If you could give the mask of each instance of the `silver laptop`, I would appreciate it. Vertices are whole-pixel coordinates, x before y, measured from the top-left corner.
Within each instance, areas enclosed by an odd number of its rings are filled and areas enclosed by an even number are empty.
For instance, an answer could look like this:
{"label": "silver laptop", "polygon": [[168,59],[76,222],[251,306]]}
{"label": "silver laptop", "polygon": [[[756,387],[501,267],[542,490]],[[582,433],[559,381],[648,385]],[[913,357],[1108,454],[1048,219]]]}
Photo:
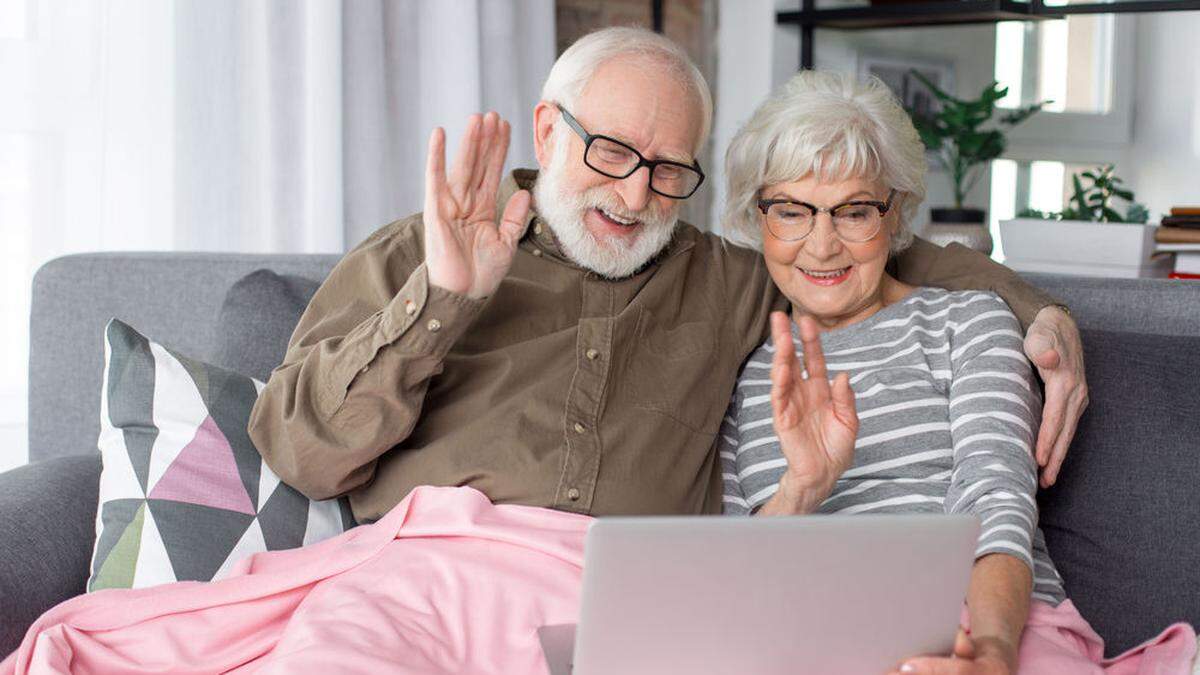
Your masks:
{"label": "silver laptop", "polygon": [[979,530],[978,519],[972,516],[923,515],[858,515],[756,518],[725,517],[599,518],[586,536],[580,624],[546,627],[538,632],[552,675],[688,673],[694,675],[801,673],[884,673],[917,654],[947,654],[951,651],[972,566]]}

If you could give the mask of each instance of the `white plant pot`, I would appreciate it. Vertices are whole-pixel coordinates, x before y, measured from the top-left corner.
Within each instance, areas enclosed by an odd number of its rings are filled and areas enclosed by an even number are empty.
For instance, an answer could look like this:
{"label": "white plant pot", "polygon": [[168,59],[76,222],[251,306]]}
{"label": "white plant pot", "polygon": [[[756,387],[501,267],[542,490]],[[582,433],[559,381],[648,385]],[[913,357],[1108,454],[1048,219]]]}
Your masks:
{"label": "white plant pot", "polygon": [[1168,277],[1173,267],[1173,254],[1154,257],[1156,225],[1070,221],[1054,221],[1020,218],[999,222],[1006,265],[1017,271],[1073,275],[1129,278],[1146,277]]}

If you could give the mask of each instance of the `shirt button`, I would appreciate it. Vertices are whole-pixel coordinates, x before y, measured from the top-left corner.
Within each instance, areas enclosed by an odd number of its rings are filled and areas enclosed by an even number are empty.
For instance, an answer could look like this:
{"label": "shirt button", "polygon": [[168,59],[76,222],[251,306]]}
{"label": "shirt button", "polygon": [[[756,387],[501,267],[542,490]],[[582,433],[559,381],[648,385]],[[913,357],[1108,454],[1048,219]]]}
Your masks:
{"label": "shirt button", "polygon": [[580,491],[576,488],[570,488],[567,492],[568,498],[572,501],[577,501],[581,495]]}
{"label": "shirt button", "polygon": [[412,316],[417,312],[417,308],[415,303],[411,300],[407,300],[405,303],[405,311],[407,315]]}
{"label": "shirt button", "polygon": [[435,319],[431,319],[427,325],[427,329],[431,332],[436,332],[440,330],[441,324],[439,320]]}
{"label": "shirt button", "polygon": [[598,350],[594,349],[588,349],[585,353],[587,359],[594,360],[598,358],[599,354]]}
{"label": "shirt button", "polygon": [[534,235],[541,235],[543,231],[542,223],[538,222],[534,224]]}
{"label": "shirt button", "polygon": [[536,248],[532,251],[532,255],[536,257],[541,257],[543,254],[542,250]]}
{"label": "shirt button", "polygon": [[366,373],[369,371],[370,365],[368,364],[360,369],[360,373]]}
{"label": "shirt button", "polygon": [[576,422],[574,425],[574,429],[577,433],[582,434],[586,431],[586,429],[583,424]]}

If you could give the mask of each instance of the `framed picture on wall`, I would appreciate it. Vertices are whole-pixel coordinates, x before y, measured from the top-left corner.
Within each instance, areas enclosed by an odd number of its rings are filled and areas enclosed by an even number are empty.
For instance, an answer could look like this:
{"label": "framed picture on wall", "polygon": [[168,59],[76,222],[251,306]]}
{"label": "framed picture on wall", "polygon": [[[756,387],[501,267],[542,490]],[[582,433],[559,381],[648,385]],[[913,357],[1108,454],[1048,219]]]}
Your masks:
{"label": "framed picture on wall", "polygon": [[949,61],[928,58],[878,54],[861,54],[858,59],[858,76],[873,75],[883,81],[896,95],[906,108],[922,116],[933,114],[940,110],[940,103],[931,91],[911,73],[915,70],[944,91],[954,94],[954,64]]}

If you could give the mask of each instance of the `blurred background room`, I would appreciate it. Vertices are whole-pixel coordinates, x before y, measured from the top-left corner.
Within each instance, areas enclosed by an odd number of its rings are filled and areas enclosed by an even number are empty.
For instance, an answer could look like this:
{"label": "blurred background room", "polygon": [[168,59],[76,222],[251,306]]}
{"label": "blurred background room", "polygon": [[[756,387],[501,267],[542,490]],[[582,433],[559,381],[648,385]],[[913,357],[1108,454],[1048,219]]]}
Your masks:
{"label": "blurred background room", "polygon": [[1116,1],[1103,5],[1051,5],[994,0],[954,0],[905,5],[883,0],[189,0],[0,0],[0,306],[0,472],[27,462],[27,395],[31,280],[42,263],[62,255],[104,251],[203,251],[257,253],[342,253],[379,227],[421,207],[425,144],[432,126],[446,126],[451,152],[470,112],[495,109],[514,125],[508,167],[534,166],[530,125],[542,82],[556,56],[576,38],[600,26],[634,24],[657,28],[683,45],[709,79],[716,101],[715,133],[699,160],[709,178],[686,206],[683,217],[701,228],[720,232],[724,147],[766,94],[803,65],[881,76],[916,114],[937,117],[943,102],[914,73],[961,100],[974,100],[998,80],[997,121],[1009,111],[1041,103],[1035,115],[1003,129],[1003,152],[980,160],[957,200],[954,180],[935,150],[930,152],[929,198],[918,224],[928,223],[930,205],[979,207],[995,260],[1007,260],[1000,222],[1037,212],[1070,221],[1075,176],[1110,165],[1136,197],[1119,202],[1122,219],[1139,203],[1150,227],[1177,208],[1200,202],[1200,4],[1188,0]]}

